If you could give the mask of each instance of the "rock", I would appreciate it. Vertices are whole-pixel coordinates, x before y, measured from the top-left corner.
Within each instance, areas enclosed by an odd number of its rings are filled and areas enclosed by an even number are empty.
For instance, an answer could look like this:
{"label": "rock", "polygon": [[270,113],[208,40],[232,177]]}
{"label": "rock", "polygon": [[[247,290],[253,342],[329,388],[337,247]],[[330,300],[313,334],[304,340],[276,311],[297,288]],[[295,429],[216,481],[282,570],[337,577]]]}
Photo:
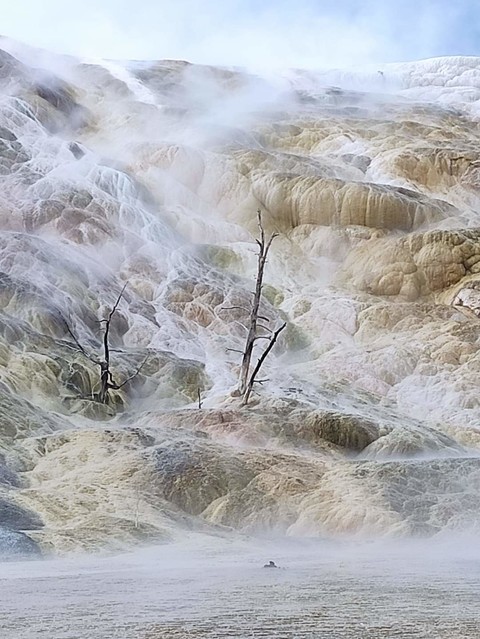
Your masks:
{"label": "rock", "polygon": [[480,232],[476,229],[466,229],[458,231],[433,231],[413,234],[403,238],[387,238],[373,239],[360,245],[352,250],[344,264],[338,278],[338,282],[347,284],[350,288],[375,295],[396,296],[411,301],[442,291],[458,283],[469,274],[476,272],[476,258],[480,253]]}
{"label": "rock", "polygon": [[38,515],[14,503],[8,499],[0,497],[0,525],[4,528],[14,531],[29,530],[37,530],[43,526],[43,523]]}
{"label": "rock", "polygon": [[37,557],[42,554],[39,545],[25,534],[20,532],[13,531],[0,526],[0,560],[4,561],[9,560],[16,560],[26,558]]}

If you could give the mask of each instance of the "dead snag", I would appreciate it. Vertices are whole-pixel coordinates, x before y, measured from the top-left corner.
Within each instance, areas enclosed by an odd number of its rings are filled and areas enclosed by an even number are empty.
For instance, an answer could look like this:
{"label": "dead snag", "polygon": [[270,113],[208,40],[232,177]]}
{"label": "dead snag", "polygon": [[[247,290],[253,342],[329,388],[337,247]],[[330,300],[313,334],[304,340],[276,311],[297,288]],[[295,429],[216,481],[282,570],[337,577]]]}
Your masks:
{"label": "dead snag", "polygon": [[[257,377],[262,365],[274,346],[281,331],[287,326],[284,322],[278,329],[274,330],[268,326],[269,318],[260,315],[260,309],[265,265],[273,240],[279,234],[273,233],[267,241],[262,222],[261,210],[257,210],[260,238],[256,240],[259,247],[255,290],[253,294],[253,299],[250,309],[243,307],[230,307],[248,311],[249,319],[246,327],[247,335],[244,348],[241,352],[242,356],[239,385],[234,395],[242,397],[242,405],[247,405],[255,383],[263,383]],[[265,339],[268,343],[258,360],[252,373],[250,372],[253,353],[256,342]],[[226,349],[232,351],[236,349]]]}
{"label": "dead snag", "polygon": [[127,283],[125,283],[114,305],[107,318],[99,321],[106,324],[105,325],[103,340],[103,347],[104,351],[103,356],[103,360],[99,362],[100,368],[100,390],[98,398],[100,403],[108,404],[108,391],[111,389],[118,389],[118,385],[114,382],[110,368],[109,333],[112,319],[123,296]]}
{"label": "dead snag", "polygon": [[100,367],[100,389],[98,393],[92,393],[92,397],[102,404],[109,404],[109,390],[119,390],[138,375],[148,359],[148,355],[134,373],[120,384],[118,384],[114,381],[110,366],[111,366],[110,357],[109,335],[111,323],[117,309],[126,289],[127,283],[125,283],[113,307],[109,313],[107,318],[100,320],[100,324],[104,324],[103,345],[103,357],[101,358],[91,355],[85,350],[76,337],[65,319],[64,320],[67,331],[72,338],[78,350],[86,357],[95,364]]}
{"label": "dead snag", "polygon": [[259,314],[263,283],[264,271],[268,255],[273,239],[279,234],[273,233],[267,241],[262,222],[262,215],[259,209],[257,215],[260,238],[256,239],[259,249],[257,267],[256,284],[249,318],[248,329],[241,365],[238,394],[244,396],[247,390],[249,383],[249,373],[254,346],[256,341],[265,337],[257,334],[258,328],[269,328],[258,325],[258,320],[262,319]]}

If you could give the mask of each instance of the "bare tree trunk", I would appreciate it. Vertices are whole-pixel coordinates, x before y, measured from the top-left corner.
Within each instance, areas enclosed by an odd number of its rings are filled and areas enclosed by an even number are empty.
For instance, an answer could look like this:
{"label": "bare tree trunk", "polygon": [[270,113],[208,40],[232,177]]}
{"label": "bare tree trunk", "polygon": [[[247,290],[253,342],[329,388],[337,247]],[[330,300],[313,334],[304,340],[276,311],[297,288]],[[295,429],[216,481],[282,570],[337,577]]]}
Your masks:
{"label": "bare tree trunk", "polygon": [[280,333],[286,327],[287,323],[285,321],[277,330],[273,332],[270,338],[269,343],[259,359],[252,373],[248,382],[247,388],[243,398],[242,405],[247,405],[254,385],[256,381],[256,378],[265,360],[269,354],[275,344]]}
{"label": "bare tree trunk", "polygon": [[107,363],[104,361],[100,363],[100,390],[98,396],[98,400],[100,403],[107,404],[108,402],[109,378],[109,372]]}
{"label": "bare tree trunk", "polygon": [[264,271],[268,254],[273,240],[277,235],[276,233],[272,234],[268,241],[266,241],[260,210],[257,213],[258,224],[260,231],[260,239],[256,240],[259,247],[257,270],[256,281],[256,285],[250,314],[248,331],[244,348],[241,367],[238,393],[243,396],[247,390],[251,360],[255,343],[258,338],[257,333],[257,328],[263,283]]}
{"label": "bare tree trunk", "polygon": [[123,296],[127,283],[125,283],[112,309],[109,314],[107,319],[101,320],[101,322],[105,322],[105,327],[103,339],[104,356],[102,361],[99,363],[100,367],[100,391],[98,397],[99,403],[108,404],[109,398],[109,390],[118,388],[113,379],[110,369],[109,331],[112,319]]}

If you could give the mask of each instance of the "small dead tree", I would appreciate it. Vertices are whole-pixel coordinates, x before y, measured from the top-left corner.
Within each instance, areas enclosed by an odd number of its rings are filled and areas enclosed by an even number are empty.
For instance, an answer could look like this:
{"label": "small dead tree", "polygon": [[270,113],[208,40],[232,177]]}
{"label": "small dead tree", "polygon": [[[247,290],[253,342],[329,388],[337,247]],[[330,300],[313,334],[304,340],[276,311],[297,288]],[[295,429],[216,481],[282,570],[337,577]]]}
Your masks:
{"label": "small dead tree", "polygon": [[104,324],[103,345],[103,357],[99,358],[92,355],[87,352],[80,343],[69,326],[68,322],[64,319],[67,331],[75,343],[76,347],[83,355],[100,368],[100,391],[96,394],[92,393],[92,397],[102,404],[109,404],[109,390],[119,390],[139,374],[148,359],[148,355],[134,373],[120,384],[115,383],[110,367],[110,355],[109,334],[112,320],[118,308],[120,302],[124,294],[127,284],[125,283],[114,305],[109,313],[107,318],[100,320],[100,324]]}
{"label": "small dead tree", "polygon": [[[239,384],[236,394],[243,397],[242,404],[247,404],[255,383],[260,383],[257,376],[266,358],[271,351],[281,331],[286,327],[286,322],[277,329],[273,330],[261,322],[269,322],[268,318],[260,315],[260,308],[262,293],[264,273],[267,257],[273,241],[278,234],[274,232],[267,240],[263,226],[261,210],[257,210],[257,217],[260,237],[256,239],[259,249],[257,265],[256,282],[251,309],[242,309],[249,311],[248,327],[244,350],[242,352],[242,359]],[[254,348],[258,340],[267,340],[268,343],[252,372],[250,372]],[[264,332],[259,335],[259,328]]]}

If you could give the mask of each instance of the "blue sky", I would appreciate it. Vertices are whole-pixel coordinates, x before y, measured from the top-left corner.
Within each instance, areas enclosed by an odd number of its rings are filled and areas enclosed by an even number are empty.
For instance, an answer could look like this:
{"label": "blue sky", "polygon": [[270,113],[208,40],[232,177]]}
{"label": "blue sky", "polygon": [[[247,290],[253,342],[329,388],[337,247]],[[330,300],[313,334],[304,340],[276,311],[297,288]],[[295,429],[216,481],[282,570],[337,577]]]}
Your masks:
{"label": "blue sky", "polygon": [[173,0],[0,0],[0,32],[4,35],[54,51],[89,57],[132,58],[140,59],[177,58],[199,62],[267,68],[292,66],[314,68],[408,60],[445,55],[480,55],[480,0]]}

